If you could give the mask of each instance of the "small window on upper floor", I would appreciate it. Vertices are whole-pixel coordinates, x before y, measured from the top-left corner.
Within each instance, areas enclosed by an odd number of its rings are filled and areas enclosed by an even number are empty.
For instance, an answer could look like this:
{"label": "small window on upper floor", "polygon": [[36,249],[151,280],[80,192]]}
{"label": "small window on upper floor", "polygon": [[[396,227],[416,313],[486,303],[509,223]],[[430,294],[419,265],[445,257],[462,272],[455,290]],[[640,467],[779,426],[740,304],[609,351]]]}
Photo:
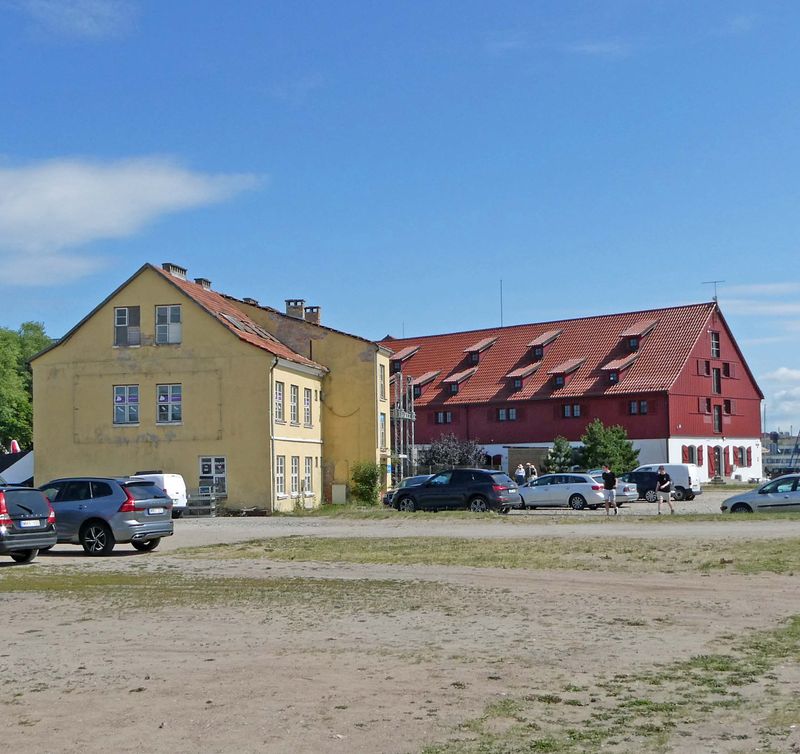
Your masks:
{"label": "small window on upper floor", "polygon": [[114,310],[115,321],[114,338],[114,346],[138,346],[141,342],[140,317],[140,306],[133,306],[131,307],[116,307]]}
{"label": "small window on upper floor", "polygon": [[180,344],[182,339],[181,322],[181,305],[171,305],[169,306],[156,306],[156,325],[155,340],[156,344]]}
{"label": "small window on upper floor", "polygon": [[565,383],[565,376],[561,374],[559,374],[554,376],[554,383],[556,387],[563,387]]}
{"label": "small window on upper floor", "polygon": [[513,382],[513,386],[515,390],[520,390],[523,386],[523,380],[520,378],[515,378]]}
{"label": "small window on upper floor", "polygon": [[612,383],[618,383],[619,381],[619,372],[615,370],[611,370],[613,371],[609,371],[609,382]]}
{"label": "small window on upper floor", "polygon": [[539,360],[543,358],[544,348],[543,346],[537,346],[533,348],[532,352],[534,360]]}
{"label": "small window on upper floor", "polygon": [[453,394],[457,394],[459,390],[459,386],[458,383],[452,382],[454,383],[450,383],[450,393]]}
{"label": "small window on upper floor", "polygon": [[628,345],[631,351],[637,351],[639,348],[639,342],[640,342],[638,337],[632,337],[628,339]]}
{"label": "small window on upper floor", "polygon": [[480,353],[476,351],[474,351],[470,353],[470,363],[474,365],[478,364],[480,360]]}
{"label": "small window on upper floor", "polygon": [[414,399],[417,399],[421,397],[422,391],[422,387],[419,385],[414,385],[413,388],[413,395]]}
{"label": "small window on upper floor", "polygon": [[719,358],[721,354],[720,343],[720,336],[719,332],[710,331],[710,336],[711,354],[712,358]]}

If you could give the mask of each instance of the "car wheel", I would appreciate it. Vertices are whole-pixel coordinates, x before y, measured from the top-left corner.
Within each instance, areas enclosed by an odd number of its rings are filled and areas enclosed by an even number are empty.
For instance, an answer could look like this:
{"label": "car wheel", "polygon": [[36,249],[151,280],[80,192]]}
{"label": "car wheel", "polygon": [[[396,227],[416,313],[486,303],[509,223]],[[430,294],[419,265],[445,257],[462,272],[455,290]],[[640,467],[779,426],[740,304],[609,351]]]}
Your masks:
{"label": "car wheel", "polygon": [[28,550],[23,550],[10,553],[11,558],[18,563],[30,563],[35,559],[39,551],[38,549],[30,549]]}
{"label": "car wheel", "polygon": [[656,502],[657,498],[656,491],[654,490],[648,490],[645,494],[645,500],[648,502]]}
{"label": "car wheel", "polygon": [[480,497],[478,497],[473,499],[470,503],[469,507],[470,511],[478,513],[486,512],[489,508],[485,499]]}
{"label": "car wheel", "polygon": [[114,547],[115,541],[113,534],[108,526],[102,522],[96,521],[86,524],[81,530],[79,536],[80,542],[85,552],[91,556],[101,556],[110,554]]}
{"label": "car wheel", "polygon": [[149,552],[156,549],[160,543],[161,539],[160,538],[157,538],[142,542],[135,541],[131,542],[132,546],[138,551],[143,552]]}
{"label": "car wheel", "polygon": [[502,507],[498,509],[498,513],[502,515],[506,515],[510,512],[510,508],[508,507]]}
{"label": "car wheel", "polygon": [[179,519],[182,517],[182,513],[183,513],[182,509],[174,509],[173,507],[172,513],[171,515],[173,519]]}
{"label": "car wheel", "polygon": [[589,506],[590,510],[594,510],[593,511],[598,509],[598,505],[591,505]]}
{"label": "car wheel", "polygon": [[577,494],[573,494],[569,499],[569,506],[574,510],[582,510],[586,506],[586,502],[582,495]]}
{"label": "car wheel", "polygon": [[408,512],[414,512],[416,508],[414,501],[408,497],[404,497],[398,501],[397,507],[399,511]]}
{"label": "car wheel", "polygon": [[753,512],[751,507],[745,503],[735,503],[730,509],[730,513],[751,513]]}
{"label": "car wheel", "polygon": [[673,493],[673,497],[675,501],[682,501],[686,498],[686,494],[684,488],[680,487],[676,487]]}

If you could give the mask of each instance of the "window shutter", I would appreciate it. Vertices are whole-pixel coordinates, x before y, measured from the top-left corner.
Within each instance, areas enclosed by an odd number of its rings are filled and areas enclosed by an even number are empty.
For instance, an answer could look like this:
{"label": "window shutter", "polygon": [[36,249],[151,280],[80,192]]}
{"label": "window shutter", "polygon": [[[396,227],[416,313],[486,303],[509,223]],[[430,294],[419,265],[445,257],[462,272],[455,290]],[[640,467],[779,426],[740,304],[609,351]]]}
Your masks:
{"label": "window shutter", "polygon": [[732,362],[731,362],[729,366],[729,377],[731,378],[735,378],[736,376],[736,364]]}
{"label": "window shutter", "polygon": [[730,414],[734,416],[737,412],[736,411],[736,401],[732,399],[730,401]]}
{"label": "window shutter", "polygon": [[698,397],[698,413],[705,413],[705,398],[701,397]]}
{"label": "window shutter", "polygon": [[696,361],[696,368],[697,372],[695,372],[699,375],[703,375],[705,374],[704,367],[704,360],[698,359]]}
{"label": "window shutter", "polygon": [[725,473],[724,471],[726,477],[730,477],[732,472],[729,454],[729,448],[724,446],[723,450],[723,454]]}
{"label": "window shutter", "polygon": [[682,462],[684,463],[688,463],[689,461],[689,450],[688,446],[684,445],[682,447]]}
{"label": "window shutter", "polygon": [[713,447],[708,445],[708,462],[709,476],[713,478],[716,474],[715,456]]}
{"label": "window shutter", "polygon": [[700,468],[704,466],[703,446],[698,444],[697,449],[697,464]]}
{"label": "window shutter", "polygon": [[748,447],[746,452],[747,458],[747,466],[750,467],[752,466],[752,448]]}

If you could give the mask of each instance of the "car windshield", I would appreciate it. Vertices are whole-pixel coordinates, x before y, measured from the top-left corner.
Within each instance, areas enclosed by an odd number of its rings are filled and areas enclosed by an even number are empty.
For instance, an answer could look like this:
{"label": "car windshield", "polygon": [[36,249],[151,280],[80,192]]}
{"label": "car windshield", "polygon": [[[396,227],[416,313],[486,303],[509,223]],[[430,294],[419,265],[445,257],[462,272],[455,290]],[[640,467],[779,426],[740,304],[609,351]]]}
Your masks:
{"label": "car windshield", "polygon": [[134,500],[157,499],[170,499],[168,495],[158,486],[151,482],[130,482],[123,485],[126,490],[130,493]]}
{"label": "car windshield", "polygon": [[513,487],[517,485],[509,476],[504,473],[494,473],[490,476],[492,476],[493,483],[498,485],[505,486],[509,486]]}

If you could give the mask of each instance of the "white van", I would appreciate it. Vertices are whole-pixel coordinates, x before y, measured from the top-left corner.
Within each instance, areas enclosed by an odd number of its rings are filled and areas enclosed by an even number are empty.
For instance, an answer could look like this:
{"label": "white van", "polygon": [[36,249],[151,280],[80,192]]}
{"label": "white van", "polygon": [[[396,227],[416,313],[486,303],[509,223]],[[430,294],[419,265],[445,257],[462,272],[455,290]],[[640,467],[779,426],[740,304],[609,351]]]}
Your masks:
{"label": "white van", "polygon": [[700,468],[695,464],[671,464],[665,463],[661,464],[655,463],[640,466],[633,471],[644,471],[657,472],[659,466],[663,466],[666,472],[671,478],[674,500],[692,500],[696,495],[703,494],[700,482]]}
{"label": "white van", "polygon": [[172,514],[173,518],[180,518],[187,505],[187,490],[185,482],[182,476],[178,474],[165,473],[157,471],[150,471],[138,472],[133,476],[146,480],[151,481],[165,491],[173,501],[173,505]]}

